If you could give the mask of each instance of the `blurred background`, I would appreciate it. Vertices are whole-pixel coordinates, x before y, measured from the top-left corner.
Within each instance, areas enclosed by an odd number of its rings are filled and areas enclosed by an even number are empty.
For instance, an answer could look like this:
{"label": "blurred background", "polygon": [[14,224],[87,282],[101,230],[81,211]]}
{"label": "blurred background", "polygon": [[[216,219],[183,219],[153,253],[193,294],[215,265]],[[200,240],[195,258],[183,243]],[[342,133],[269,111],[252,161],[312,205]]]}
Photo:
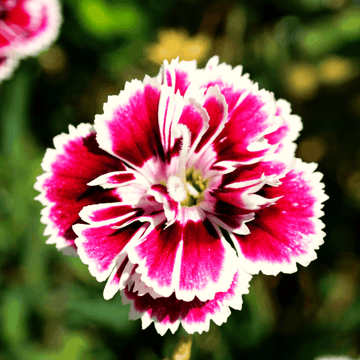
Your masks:
{"label": "blurred background", "polygon": [[140,321],[127,321],[129,306],[122,306],[119,294],[109,301],[102,299],[103,283],[99,284],[80,260],[63,256],[52,246],[45,245],[44,226],[40,222],[41,205],[33,199],[38,193],[32,188],[37,175],[41,174],[40,164],[46,148],[53,146],[52,138],[62,132],[68,132],[68,124],[93,123],[95,114],[102,113],[102,106],[108,95],[118,94],[128,80],[156,74],[164,58],[196,59],[200,68],[214,54],[233,66],[240,64],[260,86],[291,102],[294,113],[302,116],[304,128],[298,142],[298,156],[308,162],[318,162],[330,197],[325,206],[326,239],[318,252],[318,259],[296,273],[288,275],[254,277],[242,311],[233,311],[226,324],[220,327],[212,325],[208,333],[196,334],[193,340],[192,359],[242,359],[311,360],[320,355],[329,354],[359,357],[360,351],[360,92],[360,0],[251,0],[247,1],[219,0],[62,0],[64,21],[58,41],[38,57],[23,60],[12,78],[0,85],[0,360],[121,359],[161,360],[169,357],[184,330],[161,337],[152,326],[142,331]]}

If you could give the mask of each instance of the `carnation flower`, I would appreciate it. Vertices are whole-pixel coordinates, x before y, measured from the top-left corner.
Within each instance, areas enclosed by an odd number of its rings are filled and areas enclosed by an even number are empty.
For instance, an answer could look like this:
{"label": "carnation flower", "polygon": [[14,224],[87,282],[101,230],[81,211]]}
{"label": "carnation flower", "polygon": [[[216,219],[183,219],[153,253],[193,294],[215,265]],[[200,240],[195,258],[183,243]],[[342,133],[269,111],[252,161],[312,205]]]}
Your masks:
{"label": "carnation flower", "polygon": [[0,82],[9,77],[17,66],[20,59],[29,56],[33,56],[48,48],[58,35],[61,20],[59,0],[0,0]]}
{"label": "carnation flower", "polygon": [[67,254],[77,254],[98,281],[107,281],[104,291],[104,299],[110,299],[117,291],[121,292],[123,302],[131,304],[130,318],[142,318],[143,329],[153,321],[158,332],[163,335],[169,328],[173,333],[181,324],[188,333],[208,331],[211,318],[218,325],[225,322],[230,313],[230,308],[241,309],[242,295],[247,293],[251,276],[261,271],[265,274],[291,273],[297,270],[297,263],[306,266],[316,257],[315,250],[323,243],[322,202],[326,199],[320,173],[314,172],[317,165],[304,163],[294,157],[296,139],[302,127],[300,117],[291,114],[290,105],[284,100],[275,100],[273,94],[259,88],[246,75],[242,75],[242,68],[219,63],[218,57],[212,57],[204,69],[196,69],[196,61],[165,61],[157,77],[128,82],[118,96],[109,96],[102,115],[96,115],[94,126],[85,124],[69,128],[69,134],[62,134],[54,138],[55,149],[48,149],[42,163],[44,174],[39,176],[35,188],[42,193],[37,198],[45,207],[42,211],[42,222],[46,224],[45,235],[51,235],[47,242]]}

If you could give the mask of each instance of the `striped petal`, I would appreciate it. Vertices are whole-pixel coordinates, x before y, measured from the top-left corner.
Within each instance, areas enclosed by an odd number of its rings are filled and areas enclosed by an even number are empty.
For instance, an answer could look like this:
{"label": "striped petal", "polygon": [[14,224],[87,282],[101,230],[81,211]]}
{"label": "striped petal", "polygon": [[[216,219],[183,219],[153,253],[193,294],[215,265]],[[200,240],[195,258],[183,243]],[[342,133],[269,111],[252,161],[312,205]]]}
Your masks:
{"label": "striped petal", "polygon": [[237,260],[235,252],[223,237],[219,229],[210,222],[202,211],[194,207],[183,208],[178,220],[164,229],[164,223],[159,223],[147,236],[143,237],[141,242],[128,251],[130,261],[138,265],[137,272],[141,274],[141,279],[157,293],[165,297],[170,296],[174,291],[177,299],[186,301],[190,301],[197,297],[202,301],[213,298],[215,293],[228,290],[235,272]]}
{"label": "striped petal", "polygon": [[261,271],[265,274],[275,275],[280,272],[291,273],[297,270],[296,263],[306,266],[317,257],[315,251],[323,242],[324,234],[322,230],[324,226],[319,217],[323,216],[322,204],[327,198],[323,190],[323,185],[320,181],[323,174],[314,171],[317,165],[303,163],[299,161],[295,168],[288,173],[282,180],[282,184],[277,187],[264,187],[263,191],[267,197],[272,198],[282,196],[275,204],[257,212],[254,220],[247,224],[250,231],[248,235],[231,234],[243,268],[253,274]]}
{"label": "striped petal", "polygon": [[37,178],[34,188],[40,192],[36,199],[46,206],[42,211],[42,223],[47,224],[44,235],[51,235],[47,243],[56,244],[57,248],[65,250],[70,247],[76,249],[74,242],[76,236],[72,229],[73,225],[80,222],[79,212],[86,206],[91,204],[116,202],[121,200],[115,190],[104,190],[99,187],[92,187],[87,184],[98,176],[115,170],[124,169],[124,165],[117,159],[106,153],[98,147],[91,124],[81,124],[76,128],[69,126],[69,134],[62,134],[54,138],[55,149],[48,149],[43,159],[42,166],[44,173]]}
{"label": "striped petal", "polygon": [[143,329],[147,327],[153,322],[158,333],[164,335],[169,328],[173,334],[177,329],[181,323],[186,332],[191,334],[196,332],[201,333],[209,330],[210,320],[214,321],[218,326],[225,322],[230,314],[229,306],[241,311],[242,305],[242,295],[248,293],[249,283],[251,276],[239,268],[233,277],[229,289],[226,291],[216,293],[211,300],[201,301],[196,297],[191,301],[186,302],[178,299],[174,293],[167,297],[160,297],[154,298],[149,294],[140,295],[135,289],[135,285],[128,286],[121,292],[122,298],[124,304],[131,304],[130,319],[136,319],[141,318]]}

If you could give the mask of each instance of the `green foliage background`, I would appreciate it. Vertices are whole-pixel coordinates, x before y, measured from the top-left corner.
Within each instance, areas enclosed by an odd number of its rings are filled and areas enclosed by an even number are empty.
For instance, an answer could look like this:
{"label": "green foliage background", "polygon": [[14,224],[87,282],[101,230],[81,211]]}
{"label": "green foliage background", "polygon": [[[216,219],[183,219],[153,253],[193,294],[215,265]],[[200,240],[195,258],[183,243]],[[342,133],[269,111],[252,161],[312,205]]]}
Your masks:
{"label": "green foliage background", "polygon": [[232,65],[242,64],[253,80],[280,98],[290,100],[294,112],[303,118],[304,128],[298,142],[298,156],[307,161],[318,161],[330,197],[325,206],[326,239],[318,253],[318,259],[294,274],[274,276],[254,276],[242,311],[233,311],[227,323],[220,327],[212,325],[209,333],[194,336],[192,359],[245,359],[307,360],[326,354],[342,354],[357,358],[360,353],[360,298],[359,294],[360,210],[360,2],[343,0],[254,0],[250,1],[160,0],[121,1],[117,0],[62,0],[64,19],[59,39],[53,47],[38,58],[24,60],[12,78],[0,85],[0,360],[125,359],[157,360],[170,356],[183,331],[160,337],[152,326],[142,331],[140,321],[127,321],[128,307],[121,305],[120,294],[107,302],[102,298],[103,285],[90,276],[86,266],[77,258],[68,258],[58,253],[53,246],[45,245],[44,225],[40,224],[41,205],[32,199],[38,194],[33,188],[36,176],[41,174],[40,164],[46,148],[51,147],[53,136],[68,131],[68,124],[93,121],[95,114],[100,113],[108,95],[117,94],[124,86],[125,81],[157,73],[159,66],[149,59],[148,46],[159,41],[158,31],[169,29],[187,32],[190,39],[204,33],[208,42],[204,57],[199,57],[200,68],[213,53]]}

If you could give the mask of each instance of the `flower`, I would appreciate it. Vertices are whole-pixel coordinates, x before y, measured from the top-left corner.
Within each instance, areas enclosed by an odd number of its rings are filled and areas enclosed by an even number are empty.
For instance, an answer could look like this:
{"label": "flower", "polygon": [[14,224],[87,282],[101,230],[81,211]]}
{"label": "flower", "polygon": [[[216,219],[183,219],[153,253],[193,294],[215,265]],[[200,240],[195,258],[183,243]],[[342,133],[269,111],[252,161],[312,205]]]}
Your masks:
{"label": "flower", "polygon": [[322,202],[326,199],[320,173],[314,172],[317,165],[304,163],[294,157],[296,139],[302,127],[300,117],[291,114],[290,105],[284,100],[275,101],[273,94],[259,89],[239,67],[232,68],[213,56],[204,69],[197,69],[195,61],[165,61],[157,77],[128,82],[118,96],[109,96],[102,115],[95,116],[95,125],[81,124],[76,128],[69,126],[69,134],[62,134],[54,138],[55,149],[48,149],[41,164],[45,173],[38,177],[35,187],[41,194],[37,198],[45,207],[42,211],[42,222],[47,225],[44,234],[50,236],[47,242],[68,254],[77,254],[98,281],[107,281],[104,291],[104,299],[110,299],[117,291],[121,292],[123,302],[131,304],[130,318],[141,317],[143,328],[154,322],[158,332],[163,335],[169,328],[173,333],[181,324],[188,333],[208,331],[211,318],[217,325],[225,322],[230,313],[229,307],[241,310],[243,294],[247,293],[251,276],[261,271],[265,274],[291,273],[297,270],[296,263],[306,266],[316,257],[315,250],[323,243]]}
{"label": "flower", "polygon": [[33,56],[48,48],[51,43],[57,38],[61,21],[60,6],[58,0],[0,0],[0,82],[10,77],[21,59],[28,56]]}

